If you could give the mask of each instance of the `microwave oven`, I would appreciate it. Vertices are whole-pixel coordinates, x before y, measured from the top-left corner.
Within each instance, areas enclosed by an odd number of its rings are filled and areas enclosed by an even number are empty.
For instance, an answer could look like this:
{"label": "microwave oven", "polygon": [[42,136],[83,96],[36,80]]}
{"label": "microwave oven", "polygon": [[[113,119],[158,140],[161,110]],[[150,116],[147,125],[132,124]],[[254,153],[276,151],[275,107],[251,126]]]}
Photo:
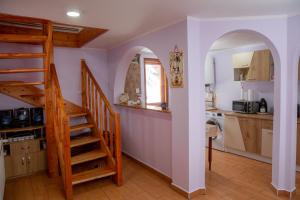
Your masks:
{"label": "microwave oven", "polygon": [[232,103],[232,109],[234,112],[245,113],[253,114],[259,112],[259,103],[258,101],[254,101],[238,100],[234,100]]}

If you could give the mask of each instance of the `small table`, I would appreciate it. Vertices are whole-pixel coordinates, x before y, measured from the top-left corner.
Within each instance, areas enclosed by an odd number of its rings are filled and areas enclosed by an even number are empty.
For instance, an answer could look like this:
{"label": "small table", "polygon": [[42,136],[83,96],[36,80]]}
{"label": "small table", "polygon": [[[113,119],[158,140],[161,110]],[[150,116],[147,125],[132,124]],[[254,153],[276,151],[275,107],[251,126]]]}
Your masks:
{"label": "small table", "polygon": [[212,138],[217,136],[218,134],[218,127],[216,125],[206,124],[206,137],[208,137],[209,141],[208,150],[209,148],[208,153],[209,170],[211,171],[212,155]]}

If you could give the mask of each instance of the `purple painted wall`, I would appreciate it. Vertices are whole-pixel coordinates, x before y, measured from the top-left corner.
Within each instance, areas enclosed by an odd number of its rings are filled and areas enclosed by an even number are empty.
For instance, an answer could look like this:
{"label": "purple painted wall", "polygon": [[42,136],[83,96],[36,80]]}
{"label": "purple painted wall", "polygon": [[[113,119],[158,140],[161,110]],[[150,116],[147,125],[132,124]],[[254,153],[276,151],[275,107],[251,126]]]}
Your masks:
{"label": "purple painted wall", "polygon": [[[151,130],[140,132],[141,137],[131,137],[127,131],[129,126],[133,128],[130,130],[134,132],[136,123],[130,120],[130,124],[122,124],[122,134],[123,143],[129,146],[138,143],[144,143],[139,139],[143,138],[152,137],[153,131],[155,135],[165,131],[168,137],[160,138],[155,138],[154,142],[158,145],[163,147],[162,151],[169,155],[173,156],[164,161],[165,157],[154,153],[152,154],[156,156],[155,160],[160,160],[164,165],[158,165],[148,158],[146,157],[142,158],[138,155],[138,151],[130,151],[124,148],[124,150],[128,153],[160,171],[164,171],[164,169],[168,169],[165,174],[170,175],[172,174],[173,183],[187,191],[189,191],[189,176],[188,139],[188,115],[187,76],[187,72],[185,70],[184,88],[180,89],[170,89],[170,107],[172,111],[172,121],[170,118],[168,123],[171,123],[171,129],[165,129],[165,125],[160,124],[157,128],[150,125],[153,124],[154,118],[141,122],[141,127],[147,127]],[[169,51],[173,49],[177,45],[187,53],[187,25],[185,21],[176,24],[148,34],[127,43],[109,51],[110,87],[114,92],[114,102],[118,102],[119,95],[123,93],[126,73],[130,62],[133,56],[143,48],[146,47],[153,51],[153,52],[160,60],[165,68],[166,74],[169,75]],[[121,119],[129,117],[133,114],[129,112],[126,116],[122,111]],[[148,151],[155,152],[155,149],[148,145]],[[185,60],[186,70],[187,70],[187,60]],[[143,149],[139,149],[139,151],[144,151]],[[157,168],[157,166],[161,166],[161,168]],[[168,168],[172,165],[172,169]]]}

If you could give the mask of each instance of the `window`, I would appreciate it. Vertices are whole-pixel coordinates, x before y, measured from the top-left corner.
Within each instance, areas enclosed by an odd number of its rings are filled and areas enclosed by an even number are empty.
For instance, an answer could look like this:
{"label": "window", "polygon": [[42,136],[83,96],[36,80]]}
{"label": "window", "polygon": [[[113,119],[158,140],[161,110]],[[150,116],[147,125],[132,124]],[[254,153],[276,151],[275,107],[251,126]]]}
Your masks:
{"label": "window", "polygon": [[158,59],[153,59],[145,58],[144,60],[145,72],[145,91],[146,105],[162,106],[161,105],[161,103],[168,103],[168,85],[166,76],[163,67]]}

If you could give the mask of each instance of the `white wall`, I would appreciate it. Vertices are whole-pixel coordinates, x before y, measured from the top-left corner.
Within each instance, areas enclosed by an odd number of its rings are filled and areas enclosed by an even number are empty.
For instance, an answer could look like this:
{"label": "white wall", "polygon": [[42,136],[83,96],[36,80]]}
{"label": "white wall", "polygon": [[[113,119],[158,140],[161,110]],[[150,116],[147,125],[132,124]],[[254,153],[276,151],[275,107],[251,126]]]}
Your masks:
{"label": "white wall", "polygon": [[269,108],[273,108],[274,104],[273,100],[274,92],[274,85],[272,81],[263,81],[243,82],[242,84],[238,81],[234,81],[234,73],[232,59],[232,55],[236,53],[258,50],[267,49],[267,46],[263,44],[259,45],[255,45],[247,46],[231,49],[210,52],[210,54],[215,60],[215,72],[216,82],[215,86],[216,98],[216,107],[223,110],[232,111],[232,100],[240,100],[240,90],[243,85],[244,90],[251,89],[255,90],[255,100],[259,101],[261,98],[265,98],[267,102],[269,111]]}

